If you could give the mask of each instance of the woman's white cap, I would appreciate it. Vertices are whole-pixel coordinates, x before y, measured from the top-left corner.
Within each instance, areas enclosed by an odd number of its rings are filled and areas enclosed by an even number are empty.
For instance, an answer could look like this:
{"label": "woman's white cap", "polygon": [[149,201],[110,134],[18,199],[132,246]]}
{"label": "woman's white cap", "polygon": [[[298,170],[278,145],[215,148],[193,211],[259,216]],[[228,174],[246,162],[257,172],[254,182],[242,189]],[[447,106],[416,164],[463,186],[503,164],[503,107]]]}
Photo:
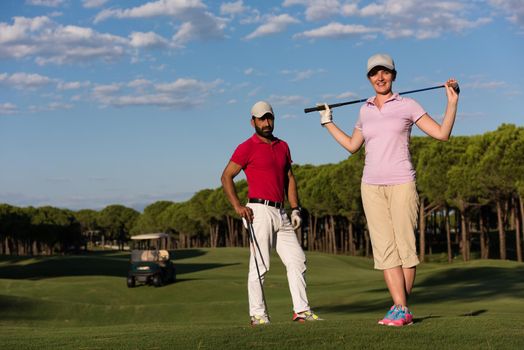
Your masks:
{"label": "woman's white cap", "polygon": [[386,54],[377,54],[372,56],[368,59],[367,66],[367,73],[368,73],[374,68],[378,66],[381,66],[391,70],[395,70],[395,67],[393,59],[388,55]]}

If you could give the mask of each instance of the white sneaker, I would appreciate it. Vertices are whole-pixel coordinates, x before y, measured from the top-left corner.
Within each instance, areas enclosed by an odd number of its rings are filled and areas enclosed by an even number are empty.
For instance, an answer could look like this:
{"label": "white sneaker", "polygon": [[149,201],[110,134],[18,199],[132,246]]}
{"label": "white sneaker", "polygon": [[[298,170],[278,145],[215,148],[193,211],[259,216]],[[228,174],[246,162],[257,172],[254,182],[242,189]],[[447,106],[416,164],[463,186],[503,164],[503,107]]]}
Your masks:
{"label": "white sneaker", "polygon": [[311,310],[307,311],[306,311],[298,313],[294,313],[293,316],[292,320],[298,322],[303,323],[307,321],[320,321],[324,320],[317,315]]}
{"label": "white sneaker", "polygon": [[253,315],[255,316],[251,316],[251,325],[254,326],[262,325],[266,325],[270,323],[269,317],[266,315]]}

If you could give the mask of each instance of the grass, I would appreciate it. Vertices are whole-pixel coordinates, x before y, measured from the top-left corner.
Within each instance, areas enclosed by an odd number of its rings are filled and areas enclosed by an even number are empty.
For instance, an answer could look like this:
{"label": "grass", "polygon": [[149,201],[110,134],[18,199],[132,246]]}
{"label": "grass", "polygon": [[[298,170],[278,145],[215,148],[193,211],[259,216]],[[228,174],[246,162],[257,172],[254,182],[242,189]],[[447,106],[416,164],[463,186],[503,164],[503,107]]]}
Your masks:
{"label": "grass", "polygon": [[284,269],[275,254],[266,282],[265,290],[272,321],[271,326],[254,328],[248,326],[246,281],[248,250],[239,248],[181,250],[174,253],[179,278],[176,283],[159,288],[143,286],[128,290],[125,281],[128,255],[124,253],[100,252],[79,256],[28,258],[0,257],[0,346],[4,349],[304,349],[388,349],[392,348],[415,349],[524,349],[524,265],[509,261],[481,260],[454,264],[427,263],[420,266],[411,305],[416,318],[413,326],[396,329],[375,325],[391,303],[379,272],[372,270],[372,261],[364,258],[308,253],[308,293],[311,305],[326,321],[302,325],[291,323],[291,302]]}

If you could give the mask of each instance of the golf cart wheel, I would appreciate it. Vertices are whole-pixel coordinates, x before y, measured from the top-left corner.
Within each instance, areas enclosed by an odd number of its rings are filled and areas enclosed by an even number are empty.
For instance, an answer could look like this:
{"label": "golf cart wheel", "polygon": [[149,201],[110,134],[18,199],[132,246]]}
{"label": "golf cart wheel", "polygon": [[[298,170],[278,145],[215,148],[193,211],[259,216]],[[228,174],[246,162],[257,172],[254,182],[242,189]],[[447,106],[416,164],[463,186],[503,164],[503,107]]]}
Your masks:
{"label": "golf cart wheel", "polygon": [[160,287],[162,284],[162,279],[160,275],[157,275],[153,276],[153,285],[156,287]]}
{"label": "golf cart wheel", "polygon": [[132,288],[135,287],[135,278],[132,276],[128,276],[127,279],[127,284],[128,288]]}

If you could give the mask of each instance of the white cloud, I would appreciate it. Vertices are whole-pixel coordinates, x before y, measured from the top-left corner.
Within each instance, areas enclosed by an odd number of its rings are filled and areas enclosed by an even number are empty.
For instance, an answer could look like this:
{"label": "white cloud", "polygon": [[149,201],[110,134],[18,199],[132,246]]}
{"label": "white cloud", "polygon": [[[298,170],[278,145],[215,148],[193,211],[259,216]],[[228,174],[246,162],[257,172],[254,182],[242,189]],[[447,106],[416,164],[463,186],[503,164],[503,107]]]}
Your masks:
{"label": "white cloud", "polygon": [[267,22],[258,27],[255,31],[254,31],[245,37],[249,40],[255,38],[269,35],[278,33],[284,31],[288,25],[299,23],[301,22],[287,14],[283,14],[275,16],[270,16],[267,21]]}
{"label": "white cloud", "polygon": [[524,3],[520,0],[489,0],[488,3],[492,6],[503,11],[507,15],[507,19],[511,22],[516,24],[521,27],[524,27]]}
{"label": "white cloud", "polygon": [[308,79],[312,77],[313,75],[318,74],[324,73],[326,71],[323,69],[309,69],[301,71],[293,70],[285,70],[281,71],[282,74],[287,75],[292,75],[293,77],[291,81],[300,81]]}
{"label": "white cloud", "polygon": [[95,8],[100,7],[104,5],[109,1],[107,0],[83,0],[83,7],[86,8]]}
{"label": "white cloud", "polygon": [[4,103],[0,103],[0,115],[9,115],[16,114],[18,111],[18,107],[11,103],[8,102]]}
{"label": "white cloud", "polygon": [[157,90],[163,92],[178,93],[183,92],[185,93],[197,91],[198,92],[205,93],[210,91],[215,88],[223,82],[221,80],[217,80],[210,82],[206,82],[200,81],[193,79],[184,78],[180,78],[175,81],[170,83],[166,83],[158,84],[155,86]]}
{"label": "white cloud", "polygon": [[327,25],[295,35],[294,37],[298,38],[302,37],[315,39],[316,38],[339,38],[358,35],[374,33],[381,31],[381,29],[369,27],[362,25],[352,25],[348,24],[346,25],[336,22],[332,22]]}
{"label": "white cloud", "polygon": [[109,106],[117,107],[138,106],[150,106],[180,108],[184,109],[197,107],[205,103],[205,99],[209,96],[220,92],[218,88],[223,83],[222,80],[217,79],[213,81],[202,81],[190,78],[180,78],[172,82],[162,83],[154,83],[146,79],[136,79],[126,83],[116,83],[95,86],[92,90],[91,99],[104,107]]}
{"label": "white cloud", "polygon": [[346,92],[341,93],[336,96],[337,99],[352,99],[358,97],[358,95],[357,94],[353,92],[348,91]]}
{"label": "white cloud", "polygon": [[[388,38],[414,37],[421,40],[439,37],[448,32],[462,33],[466,30],[477,28],[491,22],[492,18],[479,16],[481,5],[479,1],[465,2],[442,0],[380,0],[365,3],[359,8],[360,1],[320,0],[285,0],[283,6],[299,5],[305,7],[305,17],[308,21],[332,19],[332,23],[297,34],[294,38],[337,38],[355,35],[367,39],[374,39],[377,34],[381,33]],[[511,9],[512,21],[524,23],[524,7],[521,0],[489,0],[494,6],[506,10]],[[336,16],[357,18],[351,23],[341,23]],[[363,28],[373,29],[370,33]]]}
{"label": "white cloud", "polygon": [[188,41],[196,39],[223,38],[227,20],[217,17],[207,10],[206,5],[199,0],[158,0],[160,1],[149,2],[136,7],[125,9],[106,9],[100,12],[95,18],[96,23],[112,18],[124,19],[125,18],[149,18],[165,16],[171,17],[182,22],[177,33],[174,34],[173,39],[176,44],[182,44]]}
{"label": "white cloud", "polygon": [[301,5],[306,7],[305,16],[308,21],[314,21],[326,19],[330,17],[341,13],[342,7],[340,1],[336,0],[286,0],[283,4],[284,7],[289,7],[295,5]]}
{"label": "white cloud", "polygon": [[133,32],[130,36],[130,43],[132,47],[139,48],[145,48],[143,47],[152,48],[165,47],[169,45],[168,40],[157,34],[153,32]]}
{"label": "white cloud", "polygon": [[122,84],[116,83],[111,83],[113,84],[99,85],[95,86],[93,89],[93,94],[97,96],[101,96],[113,94],[119,91],[120,91],[121,87]]}
{"label": "white cloud", "polygon": [[269,102],[274,105],[294,105],[292,106],[300,105],[304,105],[308,103],[309,101],[308,99],[302,96],[296,95],[289,95],[285,96],[281,95],[271,95],[268,99]]}
{"label": "white cloud", "polygon": [[4,84],[8,86],[13,87],[17,89],[32,89],[44,86],[49,84],[53,82],[51,78],[37,74],[34,74],[19,72],[10,75],[6,73],[0,74],[0,84]]}
{"label": "white cloud", "polygon": [[71,104],[60,102],[52,102],[47,105],[47,109],[51,111],[58,110],[68,109],[72,109],[74,106]]}
{"label": "white cloud", "polygon": [[88,81],[81,82],[77,81],[73,81],[75,82],[59,82],[57,86],[58,89],[61,90],[75,90],[83,88],[90,86],[91,83]]}
{"label": "white cloud", "polygon": [[26,3],[30,5],[39,6],[53,7],[57,7],[63,4],[64,4],[65,0],[26,0]]}
{"label": "white cloud", "polygon": [[70,25],[63,26],[44,16],[35,18],[15,17],[12,25],[2,22],[0,26],[0,57],[7,58],[22,58],[30,56],[35,58],[35,62],[41,65],[52,63],[57,64],[87,62],[97,59],[112,61],[123,55],[130,44],[128,39],[114,35],[97,32],[90,28]]}
{"label": "white cloud", "polygon": [[239,1],[226,3],[221,4],[220,9],[220,13],[223,15],[232,15],[232,16],[240,14],[246,11],[248,9],[244,5],[242,0]]}
{"label": "white cloud", "polygon": [[252,75],[254,72],[254,68],[250,68],[252,67],[245,69],[244,72],[245,75]]}
{"label": "white cloud", "polygon": [[152,82],[146,79],[136,79],[132,81],[128,83],[127,82],[127,86],[133,88],[138,88],[140,89],[151,85],[152,83]]}

